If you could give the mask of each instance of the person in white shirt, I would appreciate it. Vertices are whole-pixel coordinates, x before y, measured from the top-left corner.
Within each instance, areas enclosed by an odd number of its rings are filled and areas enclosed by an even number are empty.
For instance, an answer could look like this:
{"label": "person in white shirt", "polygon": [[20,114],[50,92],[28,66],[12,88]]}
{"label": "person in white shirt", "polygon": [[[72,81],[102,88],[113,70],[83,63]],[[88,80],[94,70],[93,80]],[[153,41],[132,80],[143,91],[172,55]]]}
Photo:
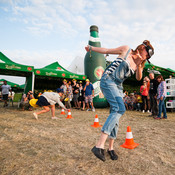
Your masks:
{"label": "person in white shirt", "polygon": [[4,103],[4,107],[7,107],[8,106],[7,102],[8,100],[9,90],[11,93],[11,86],[9,85],[7,85],[7,81],[4,81],[4,83],[1,87],[1,92]]}
{"label": "person in white shirt", "polygon": [[60,88],[63,89],[64,95],[66,95],[67,87],[67,80],[65,78],[63,81],[63,86],[62,84]]}
{"label": "person in white shirt", "polygon": [[64,106],[64,105],[60,100],[60,99],[64,92],[63,93],[63,89],[57,88],[56,92],[46,92],[41,95],[38,100],[36,104],[39,106],[44,108],[44,109],[38,112],[33,113],[34,117],[37,119],[38,119],[38,115],[44,113],[49,112],[51,107],[52,116],[52,119],[57,119],[57,117],[55,117],[55,105],[57,102],[60,106],[62,108],[66,110],[68,109]]}
{"label": "person in white shirt", "polygon": [[15,93],[16,92],[13,91],[9,92],[8,98],[9,97],[10,98],[12,102],[12,107],[13,105],[13,101]]}

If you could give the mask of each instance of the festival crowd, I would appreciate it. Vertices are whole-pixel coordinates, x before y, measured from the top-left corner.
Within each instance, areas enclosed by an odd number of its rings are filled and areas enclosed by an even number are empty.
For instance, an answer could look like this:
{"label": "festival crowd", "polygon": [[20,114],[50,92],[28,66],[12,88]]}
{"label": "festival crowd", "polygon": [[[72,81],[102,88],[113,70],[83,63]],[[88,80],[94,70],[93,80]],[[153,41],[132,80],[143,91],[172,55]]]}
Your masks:
{"label": "festival crowd", "polygon": [[[143,84],[140,88],[140,92],[135,91],[132,93],[128,94],[128,92],[124,90],[124,96],[123,98],[125,106],[127,110],[133,110],[151,113],[152,114],[148,115],[156,119],[160,119],[161,118],[161,114],[163,111],[163,119],[167,119],[167,117],[165,103],[166,85],[162,75],[158,75],[155,79],[154,73],[150,72],[149,77],[146,76],[143,80]],[[93,103],[94,92],[94,88],[92,84],[89,79],[86,79],[86,82],[84,86],[82,81],[77,82],[77,80],[75,79],[67,81],[65,78],[62,85],[58,89],[62,89],[62,94],[60,97],[60,99],[65,107],[65,109],[72,109],[70,108],[80,109],[84,111],[91,111],[95,112],[95,109]],[[26,94],[23,94],[23,95],[20,102],[20,106],[21,110],[32,110],[32,108],[29,102],[31,99],[35,99],[32,91],[30,91]],[[2,100],[4,101],[4,107],[8,106],[8,98],[10,93],[11,95],[11,88],[7,83],[5,80],[4,83],[1,87]],[[42,96],[42,93],[39,93],[38,97]],[[14,98],[14,93],[13,96]],[[45,97],[48,98],[50,97]]]}
{"label": "festival crowd", "polygon": [[142,111],[143,113],[147,112],[152,114],[148,116],[150,116],[156,119],[161,119],[161,114],[163,111],[163,119],[167,119],[166,109],[165,105],[166,85],[162,75],[158,75],[155,79],[154,73],[150,72],[152,73],[149,73],[149,77],[146,76],[143,80],[143,85],[141,85],[140,90],[140,92],[138,92],[134,91],[134,92],[129,94],[129,96],[127,91],[124,91],[124,98],[123,98],[125,106],[127,110],[133,110]]}

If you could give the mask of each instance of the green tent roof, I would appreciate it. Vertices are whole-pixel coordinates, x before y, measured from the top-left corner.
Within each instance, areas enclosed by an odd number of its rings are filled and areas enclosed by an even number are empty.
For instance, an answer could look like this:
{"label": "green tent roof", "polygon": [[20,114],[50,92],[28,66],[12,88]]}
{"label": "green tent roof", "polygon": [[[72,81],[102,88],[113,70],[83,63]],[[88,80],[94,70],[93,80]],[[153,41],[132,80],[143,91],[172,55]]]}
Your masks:
{"label": "green tent roof", "polygon": [[0,85],[2,85],[4,81],[7,81],[7,84],[11,86],[12,87],[20,88],[18,87],[20,87],[19,84],[11,82],[12,81],[8,81],[4,79],[0,79]]}
{"label": "green tent roof", "polygon": [[149,72],[153,72],[155,74],[160,74],[165,78],[169,78],[170,74],[171,76],[175,76],[175,71],[169,68],[165,68],[157,66],[153,64],[150,64],[146,62],[144,70],[145,74],[147,71],[147,75]]}
{"label": "green tent roof", "polygon": [[[7,75],[21,76],[25,76],[25,74],[30,73],[34,71],[34,67],[32,66],[24,65],[16,63],[12,61],[1,52],[0,53],[0,74]],[[5,70],[7,71],[4,71]]]}
{"label": "green tent roof", "polygon": [[19,85],[21,89],[24,89],[25,88],[25,84],[21,84],[23,85]]}
{"label": "green tent roof", "polygon": [[42,68],[36,69],[34,71],[35,75],[38,76],[46,76],[53,77],[66,78],[70,79],[85,80],[86,78],[86,76],[84,75],[75,74],[71,72],[70,72],[61,66],[58,62],[55,62]]}

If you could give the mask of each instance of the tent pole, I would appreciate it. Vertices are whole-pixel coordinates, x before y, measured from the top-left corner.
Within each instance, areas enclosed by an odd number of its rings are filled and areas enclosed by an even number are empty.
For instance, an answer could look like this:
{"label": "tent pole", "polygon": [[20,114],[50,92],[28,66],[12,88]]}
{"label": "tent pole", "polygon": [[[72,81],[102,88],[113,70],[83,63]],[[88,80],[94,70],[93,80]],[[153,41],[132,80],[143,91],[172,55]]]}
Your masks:
{"label": "tent pole", "polygon": [[34,87],[35,79],[35,75],[33,71],[32,74],[32,92],[34,92]]}

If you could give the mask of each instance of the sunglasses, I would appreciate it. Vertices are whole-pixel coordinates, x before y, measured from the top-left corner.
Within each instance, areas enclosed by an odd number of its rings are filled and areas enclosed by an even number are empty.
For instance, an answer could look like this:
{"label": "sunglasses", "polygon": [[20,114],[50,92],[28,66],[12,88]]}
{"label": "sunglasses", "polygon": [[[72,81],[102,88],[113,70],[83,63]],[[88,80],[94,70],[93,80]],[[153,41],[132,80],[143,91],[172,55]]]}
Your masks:
{"label": "sunglasses", "polygon": [[154,53],[153,49],[149,46],[143,43],[143,45],[144,45],[146,50],[148,54],[148,56],[147,60],[150,65],[150,61],[149,60]]}

